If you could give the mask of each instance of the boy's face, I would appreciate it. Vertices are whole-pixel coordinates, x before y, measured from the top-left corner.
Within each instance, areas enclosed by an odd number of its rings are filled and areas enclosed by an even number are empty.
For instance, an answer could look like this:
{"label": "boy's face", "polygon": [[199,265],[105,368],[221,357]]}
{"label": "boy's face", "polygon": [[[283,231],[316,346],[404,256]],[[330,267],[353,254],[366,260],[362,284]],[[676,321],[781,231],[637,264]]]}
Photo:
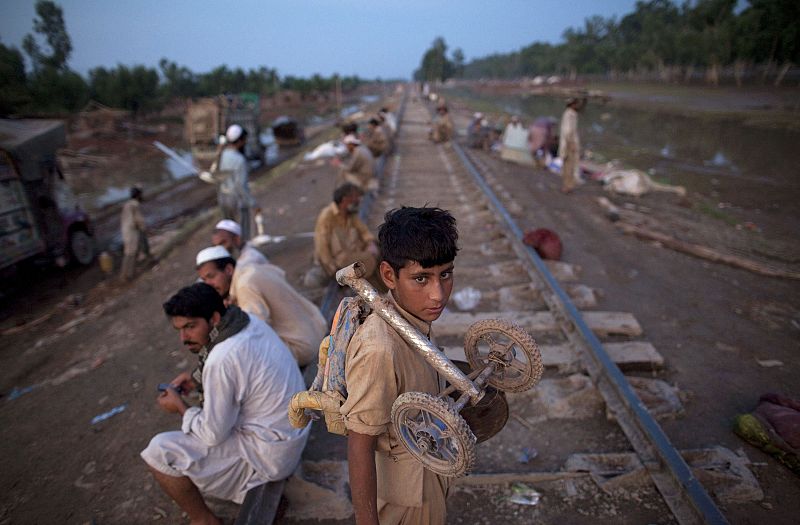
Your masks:
{"label": "boy's face", "polygon": [[423,268],[417,261],[410,261],[396,274],[388,262],[382,261],[380,267],[380,274],[387,287],[391,290],[394,297],[399,306],[416,317],[429,323],[435,321],[441,314],[448,301],[453,288],[453,272],[454,266],[453,261],[428,268]]}

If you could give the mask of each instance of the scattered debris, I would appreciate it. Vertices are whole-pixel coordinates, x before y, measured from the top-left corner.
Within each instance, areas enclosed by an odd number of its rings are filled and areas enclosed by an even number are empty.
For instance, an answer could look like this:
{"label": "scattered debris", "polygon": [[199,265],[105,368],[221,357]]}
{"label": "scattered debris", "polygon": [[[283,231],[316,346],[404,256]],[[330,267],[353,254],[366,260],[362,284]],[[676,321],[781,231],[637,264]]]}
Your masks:
{"label": "scattered debris", "polygon": [[117,406],[106,412],[98,415],[91,419],[91,424],[94,425],[108,419],[124,411],[127,407],[127,403]]}
{"label": "scattered debris", "polygon": [[28,393],[35,389],[39,385],[32,385],[22,388],[14,387],[7,397],[7,401],[12,401],[22,396],[23,395]]}
{"label": "scattered debris", "polygon": [[748,270],[762,275],[792,279],[800,279],[800,272],[785,270],[768,266],[750,259],[734,255],[726,254],[705,246],[680,240],[674,237],[643,227],[619,221],[616,226],[623,232],[643,239],[656,241],[666,247],[701,258]]}
{"label": "scattered debris", "polygon": [[686,189],[681,186],[674,186],[658,183],[652,180],[648,174],[639,170],[631,169],[629,170],[614,170],[607,173],[601,178],[606,190],[621,194],[640,196],[652,191],[662,191],[675,193],[682,197],[686,195]]}
{"label": "scattered debris", "polygon": [[536,506],[540,502],[541,494],[531,487],[528,486],[521,483],[516,483],[511,486],[512,495],[508,499],[510,502],[522,505],[531,506]]}
{"label": "scattered debris", "polygon": [[538,456],[538,452],[535,448],[529,447],[524,447],[518,457],[517,461],[520,463],[526,464],[530,462],[530,461]]}
{"label": "scattered debris", "polygon": [[466,287],[453,294],[453,299],[460,310],[465,311],[473,310],[480,302],[482,295],[480,291],[472,287]]}

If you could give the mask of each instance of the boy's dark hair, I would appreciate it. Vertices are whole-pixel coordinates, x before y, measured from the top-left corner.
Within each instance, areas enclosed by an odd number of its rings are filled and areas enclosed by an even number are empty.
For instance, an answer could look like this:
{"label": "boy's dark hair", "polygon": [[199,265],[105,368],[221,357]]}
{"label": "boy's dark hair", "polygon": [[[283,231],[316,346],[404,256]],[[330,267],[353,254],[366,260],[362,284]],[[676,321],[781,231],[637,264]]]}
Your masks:
{"label": "boy's dark hair", "polygon": [[389,211],[385,216],[384,222],[380,227],[378,234],[381,258],[392,267],[396,274],[410,261],[415,261],[425,269],[454,261],[458,249],[457,245],[458,235],[455,218],[447,211],[437,207],[403,207]]}
{"label": "boy's dark hair", "polygon": [[231,265],[235,268],[236,264],[236,260],[231,257],[223,257],[225,258],[216,259],[209,261],[214,263],[218,270],[223,271],[227,265]]}
{"label": "boy's dark hair", "polygon": [[204,283],[195,283],[181,289],[162,305],[167,316],[172,317],[178,316],[202,318],[206,320],[210,320],[214,312],[218,312],[221,316],[225,314],[226,308],[221,297],[214,288]]}
{"label": "boy's dark hair", "polygon": [[349,134],[357,134],[358,128],[358,124],[354,122],[346,122],[341,125],[342,132],[346,135]]}
{"label": "boy's dark hair", "polygon": [[346,182],[341,185],[334,190],[333,196],[333,200],[338,206],[344,198],[354,193],[358,193],[359,195],[363,195],[364,191],[358,186],[352,183]]}

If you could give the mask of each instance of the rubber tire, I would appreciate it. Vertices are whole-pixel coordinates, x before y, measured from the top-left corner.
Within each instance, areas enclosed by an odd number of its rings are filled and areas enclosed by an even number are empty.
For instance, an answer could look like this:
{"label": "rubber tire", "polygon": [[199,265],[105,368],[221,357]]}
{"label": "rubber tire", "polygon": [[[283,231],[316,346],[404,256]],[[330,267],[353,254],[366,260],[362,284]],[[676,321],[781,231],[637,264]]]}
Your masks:
{"label": "rubber tire", "polygon": [[[496,371],[487,379],[490,385],[500,390],[508,392],[522,392],[530,389],[540,380],[543,372],[543,366],[540,352],[537,344],[529,333],[514,323],[499,319],[489,319],[476,322],[470,326],[465,336],[464,348],[466,357],[472,369],[483,369],[487,364],[486,356],[479,355],[478,345],[481,339],[493,333],[498,333],[513,341],[515,347],[519,348],[526,355],[527,365],[523,364],[525,371],[519,378],[511,378],[505,377],[505,371],[511,363]],[[515,358],[511,362],[523,363]]]}
{"label": "rubber tire", "polygon": [[71,260],[81,265],[86,266],[92,263],[95,257],[95,248],[93,238],[84,230],[73,230],[69,236],[69,251]]}
{"label": "rubber tire", "polygon": [[[423,464],[425,468],[437,474],[447,477],[460,477],[466,475],[472,467],[475,461],[475,450],[476,438],[466,421],[450,407],[446,400],[422,392],[406,392],[398,397],[392,405],[391,416],[392,423],[400,441],[412,456]],[[427,454],[420,454],[417,449],[409,444],[406,439],[402,424],[405,414],[408,410],[420,410],[430,413],[446,425],[446,429],[451,432],[456,446],[455,461],[449,462],[443,459],[433,459]]]}

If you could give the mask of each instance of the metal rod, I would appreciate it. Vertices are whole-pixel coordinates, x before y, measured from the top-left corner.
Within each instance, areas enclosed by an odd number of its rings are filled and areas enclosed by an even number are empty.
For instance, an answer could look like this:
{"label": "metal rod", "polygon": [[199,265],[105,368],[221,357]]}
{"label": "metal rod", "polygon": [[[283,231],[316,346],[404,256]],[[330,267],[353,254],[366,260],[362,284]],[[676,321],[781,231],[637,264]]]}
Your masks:
{"label": "metal rod", "polygon": [[200,172],[196,167],[187,161],[176,152],[162,143],[158,141],[154,141],[153,144],[155,146],[164,153],[168,156],[188,169],[195,174],[199,174]]}

